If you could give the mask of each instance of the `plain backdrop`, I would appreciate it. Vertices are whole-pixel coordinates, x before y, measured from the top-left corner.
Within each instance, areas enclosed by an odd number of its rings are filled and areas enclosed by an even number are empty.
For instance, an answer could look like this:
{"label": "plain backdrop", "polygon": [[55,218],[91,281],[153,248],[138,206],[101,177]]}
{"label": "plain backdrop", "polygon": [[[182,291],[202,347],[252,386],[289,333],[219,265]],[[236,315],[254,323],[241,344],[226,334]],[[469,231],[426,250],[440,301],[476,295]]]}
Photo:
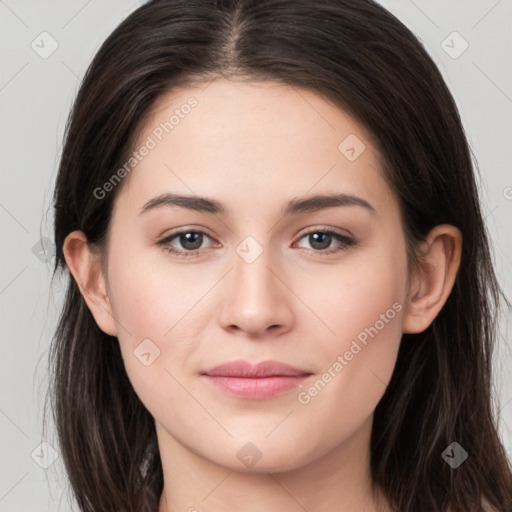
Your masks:
{"label": "plain backdrop", "polygon": [[[57,278],[51,288],[51,270],[53,261],[51,196],[62,145],[62,137],[70,106],[87,66],[105,38],[140,2],[117,0],[54,0],[50,1],[0,0],[0,112],[0,222],[1,234],[0,257],[1,356],[0,365],[0,512],[78,510],[68,501],[67,484],[52,427],[43,438],[42,413],[48,383],[47,354],[63,295],[63,280]],[[497,271],[507,297],[511,299],[512,220],[512,0],[383,0],[382,4],[406,24],[420,39],[441,70],[456,100],[481,172],[479,182],[483,207],[492,239]],[[503,315],[494,373],[496,409],[500,414],[500,432],[508,453],[512,458],[512,362],[508,324],[510,313]]]}

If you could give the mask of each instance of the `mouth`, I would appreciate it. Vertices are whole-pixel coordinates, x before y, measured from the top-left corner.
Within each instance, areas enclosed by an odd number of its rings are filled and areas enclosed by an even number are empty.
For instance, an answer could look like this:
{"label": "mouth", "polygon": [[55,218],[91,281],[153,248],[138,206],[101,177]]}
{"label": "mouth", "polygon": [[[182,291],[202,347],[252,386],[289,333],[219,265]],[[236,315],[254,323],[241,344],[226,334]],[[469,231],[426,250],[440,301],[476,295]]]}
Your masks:
{"label": "mouth", "polygon": [[213,387],[234,396],[251,399],[261,399],[279,395],[296,387],[303,383],[312,373],[275,361],[264,361],[255,365],[241,360],[226,363],[204,370],[201,374]]}

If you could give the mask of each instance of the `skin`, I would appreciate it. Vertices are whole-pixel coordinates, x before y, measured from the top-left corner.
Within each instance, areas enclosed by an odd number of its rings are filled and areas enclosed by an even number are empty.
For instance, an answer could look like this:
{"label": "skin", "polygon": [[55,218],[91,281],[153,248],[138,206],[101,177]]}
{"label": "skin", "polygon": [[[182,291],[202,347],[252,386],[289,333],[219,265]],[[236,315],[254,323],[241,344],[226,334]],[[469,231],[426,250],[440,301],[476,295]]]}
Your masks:
{"label": "skin", "polygon": [[[160,98],[140,137],[140,144],[192,95],[199,103],[125,178],[115,202],[107,246],[102,254],[87,246],[84,234],[77,230],[67,237],[64,248],[67,264],[101,330],[118,338],[127,372],[137,394],[155,419],[165,483],[158,512],[193,511],[361,511],[391,510],[378,491],[373,497],[369,469],[369,445],[374,411],[392,375],[402,334],[422,331],[432,322],[450,294],[460,260],[462,238],[455,226],[437,226],[423,244],[418,268],[408,268],[399,204],[380,167],[380,158],[365,127],[316,93],[270,82],[215,80],[208,85],[176,90]],[[205,368],[239,358],[254,363],[269,359],[281,361],[313,374],[298,388],[267,399],[235,398],[213,387],[199,374]],[[349,348],[358,335],[396,304],[401,308],[306,405],[298,400],[298,392],[308,390]],[[281,209],[291,200],[323,193],[352,194],[372,204],[375,213],[356,204],[282,217]],[[167,206],[139,213],[150,198],[169,193],[213,197],[231,209],[225,216]],[[205,233],[198,257],[183,258],[170,253],[156,243],[182,228]],[[355,134],[367,147],[353,162],[346,158],[337,147],[350,134]],[[333,239],[321,248],[304,233],[332,230],[356,241],[350,246]],[[161,354],[147,367],[133,353],[145,338],[159,348]],[[251,264],[235,250],[250,235],[263,251]],[[251,442],[262,457],[250,468],[236,454]],[[166,246],[190,251],[191,244],[177,237]],[[321,252],[342,247],[340,251],[321,256]]]}

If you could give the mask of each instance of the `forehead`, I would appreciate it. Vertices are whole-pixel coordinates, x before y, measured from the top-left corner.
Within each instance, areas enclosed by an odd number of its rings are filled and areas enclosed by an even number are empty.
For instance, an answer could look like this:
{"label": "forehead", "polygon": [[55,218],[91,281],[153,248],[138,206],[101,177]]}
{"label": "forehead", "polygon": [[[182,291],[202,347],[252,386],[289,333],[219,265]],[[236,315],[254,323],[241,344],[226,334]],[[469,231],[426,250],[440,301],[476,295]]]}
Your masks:
{"label": "forehead", "polygon": [[[348,114],[315,92],[276,82],[257,82],[235,81],[219,78],[212,81],[189,87],[176,89],[160,97],[156,102],[144,125],[134,150],[149,147],[129,176],[126,193],[138,196],[138,202],[171,190],[182,193],[204,195],[224,195],[225,202],[242,206],[249,197],[262,199],[284,195],[292,197],[305,195],[309,190],[317,192],[343,188],[343,192],[362,195],[389,194],[380,166],[380,157],[366,129]],[[239,191],[239,197],[233,195],[233,190]]]}
{"label": "forehead", "polygon": [[[258,148],[258,143],[264,142],[268,145],[276,146],[286,141],[286,147],[298,149],[306,143],[306,149],[313,146],[338,152],[338,139],[356,131],[361,139],[370,139],[370,134],[350,116],[327,99],[315,92],[276,82],[252,82],[219,78],[205,84],[176,89],[158,98],[144,126],[140,143],[149,134],[160,141],[171,138],[176,144],[184,138],[207,150],[222,143],[222,149],[246,147],[243,156],[264,153],[265,147]],[[294,158],[289,153],[287,158]]]}

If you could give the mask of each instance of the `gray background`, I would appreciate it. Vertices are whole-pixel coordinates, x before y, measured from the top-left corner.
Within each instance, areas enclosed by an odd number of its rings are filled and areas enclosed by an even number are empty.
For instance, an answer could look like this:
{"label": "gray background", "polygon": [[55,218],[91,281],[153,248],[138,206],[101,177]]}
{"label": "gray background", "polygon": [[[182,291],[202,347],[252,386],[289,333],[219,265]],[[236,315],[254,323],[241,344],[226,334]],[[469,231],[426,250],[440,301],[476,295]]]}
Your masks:
{"label": "gray background", "polygon": [[[51,287],[52,246],[43,240],[52,237],[51,195],[61,149],[63,132],[68,112],[86,67],[103,41],[119,22],[142,2],[83,0],[57,0],[43,2],[16,0],[0,0],[1,61],[0,66],[0,166],[1,180],[0,199],[1,257],[0,278],[1,337],[0,380],[0,512],[70,510],[62,461],[53,448],[57,446],[53,429],[42,435],[42,408],[48,383],[46,364],[48,349],[63,295],[63,282],[57,278]],[[512,161],[512,0],[382,0],[382,4],[395,14],[418,36],[440,68],[455,97],[481,172],[479,182],[486,219],[493,241],[497,271],[507,297],[511,298],[512,277],[509,263],[512,258],[512,174],[509,166]],[[500,325],[501,335],[495,360],[495,409],[500,411],[500,431],[508,454],[512,459],[512,360],[508,325],[511,313],[504,314]],[[41,58],[53,45],[59,46],[49,57]],[[456,30],[464,39],[451,35]]]}

